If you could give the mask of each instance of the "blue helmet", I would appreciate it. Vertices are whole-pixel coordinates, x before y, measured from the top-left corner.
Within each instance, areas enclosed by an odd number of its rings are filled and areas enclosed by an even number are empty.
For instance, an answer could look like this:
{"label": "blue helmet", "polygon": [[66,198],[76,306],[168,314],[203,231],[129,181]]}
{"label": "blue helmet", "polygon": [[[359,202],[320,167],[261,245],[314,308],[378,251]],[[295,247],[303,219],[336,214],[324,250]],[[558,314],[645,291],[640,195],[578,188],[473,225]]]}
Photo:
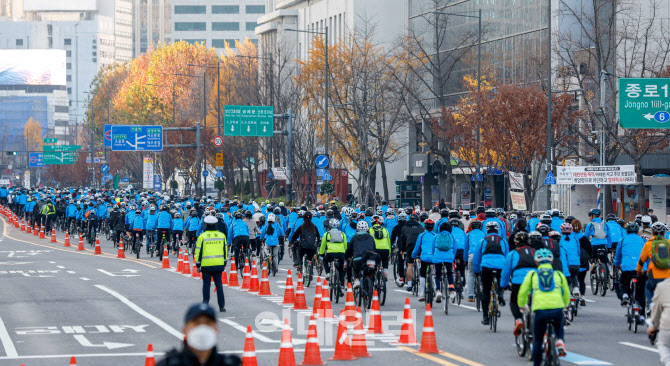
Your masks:
{"label": "blue helmet", "polygon": [[534,259],[537,263],[549,263],[553,262],[553,255],[552,253],[549,249],[543,248],[536,251],[535,250]]}

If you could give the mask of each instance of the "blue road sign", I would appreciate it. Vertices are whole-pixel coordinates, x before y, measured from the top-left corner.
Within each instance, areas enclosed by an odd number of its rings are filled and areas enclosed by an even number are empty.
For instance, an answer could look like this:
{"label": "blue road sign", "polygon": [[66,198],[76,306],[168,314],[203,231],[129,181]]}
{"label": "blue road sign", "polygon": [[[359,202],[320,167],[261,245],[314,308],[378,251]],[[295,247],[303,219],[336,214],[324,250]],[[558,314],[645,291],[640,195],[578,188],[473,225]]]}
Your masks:
{"label": "blue road sign", "polygon": [[43,153],[29,153],[29,166],[32,167],[44,167],[43,160]]}
{"label": "blue road sign", "polygon": [[557,183],[555,177],[551,171],[549,171],[544,181],[544,184],[547,185],[554,185]]}
{"label": "blue road sign", "polygon": [[483,177],[481,173],[477,173],[471,177],[472,181],[476,181],[475,180],[479,181],[483,181]]}
{"label": "blue road sign", "polygon": [[322,180],[327,181],[333,180],[332,179],[332,178],[329,172],[327,172],[329,171],[324,169],[324,173],[322,177]]}
{"label": "blue road sign", "polygon": [[101,168],[101,172],[103,173],[107,173],[109,170],[109,166],[107,165],[102,165]]}
{"label": "blue road sign", "polygon": [[324,175],[324,171],[325,173],[326,169],[316,169],[316,176],[319,177],[323,177]]}
{"label": "blue road sign", "polygon": [[129,178],[127,177],[123,178],[121,178],[120,181],[122,183],[129,183]]}
{"label": "blue road sign", "polygon": [[104,127],[103,142],[104,140],[104,147],[111,147],[112,138],[111,137],[111,124],[105,124]]}
{"label": "blue road sign", "polygon": [[[273,179],[274,177],[271,170],[269,170],[268,173],[268,177],[269,179]],[[217,178],[219,177],[217,172]],[[220,173],[220,170],[219,171]]]}
{"label": "blue road sign", "polygon": [[207,170],[203,170],[202,175],[204,176],[202,177],[207,177],[209,174]]}
{"label": "blue road sign", "polygon": [[112,151],[162,151],[163,130],[163,126],[125,125],[111,125],[111,147]]}
{"label": "blue road sign", "polygon": [[327,155],[321,154],[322,155],[318,155],[315,160],[316,167],[319,168],[324,169],[328,167],[329,163],[329,158]]}
{"label": "blue road sign", "polygon": [[158,174],[154,174],[154,190],[158,192],[162,191],[161,190],[161,176]]}
{"label": "blue road sign", "polygon": [[56,183],[56,182],[57,181],[53,180],[51,181],[54,186]]}
{"label": "blue road sign", "polygon": [[[222,170],[220,169],[218,169],[216,174],[216,178],[222,178],[223,176]],[[272,178],[271,173],[269,173],[269,177]]]}

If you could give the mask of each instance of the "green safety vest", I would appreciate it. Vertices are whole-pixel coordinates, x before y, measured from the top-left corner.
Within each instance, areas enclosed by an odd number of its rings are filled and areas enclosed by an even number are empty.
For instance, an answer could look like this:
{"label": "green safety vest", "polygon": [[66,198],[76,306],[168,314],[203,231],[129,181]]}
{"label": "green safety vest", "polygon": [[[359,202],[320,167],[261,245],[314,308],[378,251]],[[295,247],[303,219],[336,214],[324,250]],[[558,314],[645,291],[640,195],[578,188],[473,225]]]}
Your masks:
{"label": "green safety vest", "polygon": [[195,258],[196,263],[201,267],[224,266],[228,253],[226,242],[226,236],[222,233],[216,230],[205,231],[198,237],[196,245]]}
{"label": "green safety vest", "polygon": [[330,232],[326,232],[326,234],[322,237],[322,241],[320,249],[320,255],[323,255],[327,248],[328,253],[345,253],[347,248],[347,239],[345,233],[340,231],[342,238],[342,242],[338,243],[330,241],[331,237]]}
{"label": "green safety vest", "polygon": [[381,239],[377,239],[375,235],[375,227],[376,227],[380,225],[376,225],[369,229],[369,234],[374,238],[375,242],[375,249],[380,250],[390,250],[391,246],[389,234],[387,229],[383,227],[381,227],[381,231],[383,236]]}

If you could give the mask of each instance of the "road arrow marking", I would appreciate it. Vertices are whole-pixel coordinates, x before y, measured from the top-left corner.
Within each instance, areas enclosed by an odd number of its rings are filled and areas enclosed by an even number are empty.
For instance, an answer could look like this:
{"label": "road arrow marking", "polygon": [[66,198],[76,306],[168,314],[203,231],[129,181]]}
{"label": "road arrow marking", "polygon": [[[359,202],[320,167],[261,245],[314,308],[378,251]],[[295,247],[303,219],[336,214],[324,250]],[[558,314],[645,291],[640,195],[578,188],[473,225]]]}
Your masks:
{"label": "road arrow marking", "polygon": [[109,349],[109,350],[127,347],[133,346],[135,344],[129,344],[110,342],[103,342],[103,344],[93,344],[83,335],[78,335],[74,335],[73,336],[82,346],[87,347],[105,347]]}
{"label": "road arrow marking", "polygon": [[649,119],[647,120],[651,120],[654,119],[654,115],[648,113],[644,115],[644,118]]}
{"label": "road arrow marking", "polygon": [[[112,277],[122,276],[123,277],[136,277],[140,275],[132,274],[121,274],[117,273],[117,274],[110,272],[107,271],[102,269],[98,269],[98,271]],[[131,273],[135,273],[140,271],[134,270],[124,270],[121,272],[130,271]]]}

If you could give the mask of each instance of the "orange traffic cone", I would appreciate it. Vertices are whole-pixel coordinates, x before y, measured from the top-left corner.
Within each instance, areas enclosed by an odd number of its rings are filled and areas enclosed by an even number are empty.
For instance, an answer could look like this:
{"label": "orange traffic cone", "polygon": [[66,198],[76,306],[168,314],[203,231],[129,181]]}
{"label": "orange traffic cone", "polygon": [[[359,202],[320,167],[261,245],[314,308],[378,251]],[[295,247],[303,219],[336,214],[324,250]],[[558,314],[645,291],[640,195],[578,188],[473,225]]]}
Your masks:
{"label": "orange traffic cone", "polygon": [[26,233],[31,234],[32,232],[30,224],[28,222],[28,225],[26,225]]}
{"label": "orange traffic cone", "polygon": [[14,221],[14,216],[11,214],[9,214],[9,219],[8,223],[11,225],[13,225]]}
{"label": "orange traffic cone", "polygon": [[100,236],[96,235],[96,239],[95,248],[94,254],[97,255],[102,254],[101,248],[100,245],[99,237]]}
{"label": "orange traffic cone", "polygon": [[288,271],[283,301],[282,304],[293,304],[295,301],[295,295],[292,280],[291,274],[291,270],[289,269]]}
{"label": "orange traffic cone", "polygon": [[352,324],[356,321],[356,310],[352,288],[350,281],[347,285],[347,289],[345,302],[345,306],[344,310],[346,318],[347,323]]}
{"label": "orange traffic cone", "polygon": [[18,220],[18,216],[15,215],[14,224],[15,228],[20,228],[20,225]]}
{"label": "orange traffic cone", "polygon": [[228,284],[229,287],[236,287],[240,286],[238,278],[238,272],[236,266],[234,257],[233,257],[231,262],[231,266]]}
{"label": "orange traffic cone", "polygon": [[221,276],[222,284],[223,285],[228,285],[228,280],[226,271],[224,270],[222,273],[222,278]]}
{"label": "orange traffic cone", "polygon": [[298,276],[296,292],[295,301],[293,309],[296,310],[301,310],[308,309],[305,296],[303,283],[301,273],[299,273]]}
{"label": "orange traffic cone", "polygon": [[70,361],[69,366],[77,366],[76,358],[73,355],[70,359]]}
{"label": "orange traffic cone", "polygon": [[292,366],[296,365],[295,357],[293,347],[290,328],[289,323],[289,319],[285,317],[284,321],[284,325],[281,338],[279,359],[278,366]]}
{"label": "orange traffic cone", "polygon": [[256,264],[254,259],[253,263],[250,278],[250,284],[248,292],[252,293],[256,292],[256,293],[260,291],[260,287]]}
{"label": "orange traffic cone", "polygon": [[39,238],[41,239],[45,239],[44,226],[42,225],[41,224],[40,229]]}
{"label": "orange traffic cone", "polygon": [[255,347],[252,332],[252,327],[248,325],[245,341],[242,358],[242,366],[257,366],[258,364],[256,356]]}
{"label": "orange traffic cone", "polygon": [[20,229],[21,231],[25,231],[26,230],[25,227],[25,220],[23,217],[21,220]]}
{"label": "orange traffic cone", "polygon": [[66,230],[66,232],[64,242],[64,247],[69,247],[71,246],[70,242],[69,231]]}
{"label": "orange traffic cone", "polygon": [[329,288],[327,279],[324,279],[323,281],[321,301],[321,308],[319,316],[325,318],[334,318],[330,299]]}
{"label": "orange traffic cone", "polygon": [[51,240],[49,241],[53,243],[57,242],[56,234],[55,232],[55,228],[52,227]]}
{"label": "orange traffic cone", "polygon": [[357,357],[371,357],[367,350],[366,336],[365,335],[366,333],[364,329],[362,316],[360,312],[360,306],[355,311],[355,317],[353,334],[351,346],[352,354]]}
{"label": "orange traffic cone", "polygon": [[337,336],[335,340],[335,351],[333,357],[329,358],[328,361],[335,360],[340,360],[345,361],[354,360],[358,359],[352,353],[351,347],[350,345],[347,326],[344,314],[344,311],[341,311],[339,318]]}
{"label": "orange traffic cone", "polygon": [[401,328],[401,333],[397,344],[412,345],[417,345],[417,342],[415,334],[415,330],[411,312],[410,301],[409,297],[407,297],[405,302],[404,309],[404,313]]}
{"label": "orange traffic cone", "polygon": [[79,236],[78,249],[76,250],[80,251],[84,251],[85,250],[83,240],[83,238],[80,234]]}
{"label": "orange traffic cone", "polygon": [[179,250],[178,259],[176,271],[177,273],[181,273],[183,270],[183,257],[182,250],[180,247]]}
{"label": "orange traffic cone", "polygon": [[189,263],[188,252],[185,252],[184,254],[183,265],[183,269],[182,274],[189,275],[191,274],[190,267]]}
{"label": "orange traffic cone", "polygon": [[368,325],[368,332],[374,334],[383,334],[383,329],[379,302],[377,290],[374,290],[373,295],[370,313],[370,317]]}
{"label": "orange traffic cone", "polygon": [[245,259],[245,263],[243,273],[243,282],[241,288],[241,289],[248,290],[250,286],[250,274],[249,263],[248,259],[249,258]]}
{"label": "orange traffic cone", "polygon": [[431,305],[427,303],[426,309],[423,328],[421,344],[419,352],[430,353],[437,353],[441,352],[437,348],[435,331],[432,314]]}
{"label": "orange traffic cone", "polygon": [[322,287],[321,280],[321,276],[317,277],[317,281],[314,298],[313,307],[313,312],[312,312],[315,317],[319,317],[319,311],[321,308]]}
{"label": "orange traffic cone", "polygon": [[197,266],[194,261],[191,273],[192,273],[191,278],[202,278],[200,273],[197,270]]}
{"label": "orange traffic cone", "polygon": [[320,349],[318,341],[317,330],[314,314],[312,314],[309,323],[308,334],[307,341],[305,347],[304,358],[300,365],[325,365],[321,358]]}
{"label": "orange traffic cone", "polygon": [[124,245],[123,242],[122,238],[119,238],[119,240],[117,258],[126,258],[125,255]]}
{"label": "orange traffic cone", "polygon": [[37,223],[35,223],[33,233],[34,236],[39,236],[39,228]]}
{"label": "orange traffic cone", "polygon": [[169,253],[167,247],[167,245],[164,249],[162,261],[161,269],[170,269],[169,257]]}
{"label": "orange traffic cone", "polygon": [[148,344],[146,356],[145,361],[145,365],[143,366],[154,366],[156,365],[153,347],[152,344]]}
{"label": "orange traffic cone", "polygon": [[263,296],[267,296],[272,295],[270,288],[268,274],[267,266],[264,262],[262,269],[262,275],[260,285],[260,290],[258,294],[258,295]]}

